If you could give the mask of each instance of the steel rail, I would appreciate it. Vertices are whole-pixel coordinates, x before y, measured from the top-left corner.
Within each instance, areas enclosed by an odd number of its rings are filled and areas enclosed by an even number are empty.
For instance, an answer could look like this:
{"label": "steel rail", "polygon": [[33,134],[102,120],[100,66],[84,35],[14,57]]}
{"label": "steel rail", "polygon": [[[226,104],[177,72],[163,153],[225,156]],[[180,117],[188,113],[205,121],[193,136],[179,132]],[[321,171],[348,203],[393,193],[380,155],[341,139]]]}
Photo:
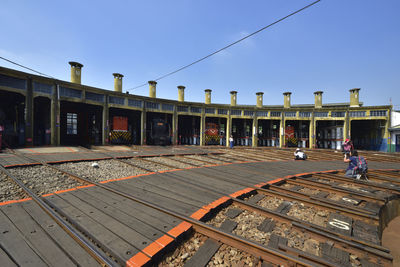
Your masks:
{"label": "steel rail", "polygon": [[47,204],[39,197],[28,188],[20,180],[16,178],[2,166],[0,164],[0,169],[27,193],[39,206],[43,210],[72,238],[86,251],[98,262],[103,266],[117,266],[115,262],[106,257],[103,256],[102,253],[97,250],[95,246],[86,241],[86,239],[79,234],[75,229],[69,226],[58,214],[53,211],[51,207]]}
{"label": "steel rail", "polygon": [[[280,264],[283,262],[290,264],[294,263],[303,266],[335,266],[334,263],[327,262],[322,259],[318,262],[312,261],[309,259],[301,259],[295,256],[288,255],[277,250],[266,247],[254,242],[220,230],[207,224],[192,218],[169,209],[164,208],[139,198],[112,188],[106,185],[83,178],[75,174],[66,171],[46,163],[38,161],[44,166],[47,166],[83,181],[87,183],[92,184],[116,194],[151,208],[192,224],[194,229],[199,232],[222,242],[228,245],[233,246],[263,259],[264,260],[271,261],[276,264]],[[31,159],[23,154],[19,156]],[[49,206],[44,203],[47,207]]]}
{"label": "steel rail", "polygon": [[373,188],[379,190],[386,190],[393,194],[398,194],[400,193],[400,189],[393,188],[389,186],[378,184],[380,183],[372,183],[368,181],[352,179],[351,180],[348,178],[340,176],[336,174],[329,178],[321,174],[320,176],[326,177],[328,179],[348,183],[350,182],[359,185],[364,188],[367,187]]}

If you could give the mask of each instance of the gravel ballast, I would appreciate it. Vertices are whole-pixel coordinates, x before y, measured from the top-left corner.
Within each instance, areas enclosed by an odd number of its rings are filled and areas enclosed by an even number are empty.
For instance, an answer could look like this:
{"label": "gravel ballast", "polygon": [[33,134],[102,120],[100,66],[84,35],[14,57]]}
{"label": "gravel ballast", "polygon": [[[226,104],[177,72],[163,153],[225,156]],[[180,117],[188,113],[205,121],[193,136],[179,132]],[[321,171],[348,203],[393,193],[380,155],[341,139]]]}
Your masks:
{"label": "gravel ballast", "polygon": [[22,188],[12,181],[9,177],[2,173],[0,173],[0,202],[23,199],[24,198],[28,197],[24,192]]}
{"label": "gravel ballast", "polygon": [[96,182],[98,182],[115,179],[147,173],[146,171],[134,167],[124,163],[117,160],[102,160],[98,161],[93,161],[73,162],[65,163],[57,165],[59,168],[71,173],[90,180]]}
{"label": "gravel ballast", "polygon": [[11,174],[20,180],[31,190],[38,195],[53,193],[56,191],[64,190],[74,188],[83,185],[83,184],[71,178],[67,175],[60,172],[49,167],[43,166],[30,166],[26,167],[22,167],[7,169]]}

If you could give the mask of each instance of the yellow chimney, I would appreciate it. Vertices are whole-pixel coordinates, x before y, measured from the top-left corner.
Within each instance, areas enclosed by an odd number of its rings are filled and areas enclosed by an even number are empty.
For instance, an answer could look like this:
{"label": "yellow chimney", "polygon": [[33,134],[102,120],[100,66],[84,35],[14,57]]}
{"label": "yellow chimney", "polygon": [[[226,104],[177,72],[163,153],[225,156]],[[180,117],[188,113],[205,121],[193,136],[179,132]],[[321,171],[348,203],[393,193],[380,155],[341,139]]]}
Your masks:
{"label": "yellow chimney", "polygon": [[157,82],[155,81],[148,81],[149,85],[149,97],[154,98],[156,98],[156,86]]}
{"label": "yellow chimney", "polygon": [[316,91],[315,93],[314,91],[315,99],[315,108],[322,108],[322,97],[323,91]]}
{"label": "yellow chimney", "polygon": [[184,92],[185,86],[179,85],[178,87],[177,85],[178,91],[178,101],[180,102],[184,102]]}
{"label": "yellow chimney", "polygon": [[290,108],[291,104],[290,103],[291,92],[285,92],[283,93],[284,97],[284,108]]}
{"label": "yellow chimney", "polygon": [[359,100],[359,94],[360,88],[356,88],[348,90],[350,91],[350,107],[360,107]]}
{"label": "yellow chimney", "polygon": [[81,69],[83,66],[83,65],[77,62],[70,61],[69,63],[71,66],[71,82],[74,83],[81,84]]}
{"label": "yellow chimney", "polygon": [[256,94],[257,100],[257,105],[255,105],[259,108],[261,108],[263,105],[263,94],[265,93],[261,92],[257,92]]}
{"label": "yellow chimney", "polygon": [[205,89],[205,104],[211,104],[211,91],[213,90],[209,89]]}
{"label": "yellow chimney", "polygon": [[117,73],[113,73],[114,79],[114,91],[118,92],[122,92],[122,78],[125,77],[121,74]]}
{"label": "yellow chimney", "polygon": [[236,106],[237,102],[237,91],[230,91],[231,97],[231,106]]}

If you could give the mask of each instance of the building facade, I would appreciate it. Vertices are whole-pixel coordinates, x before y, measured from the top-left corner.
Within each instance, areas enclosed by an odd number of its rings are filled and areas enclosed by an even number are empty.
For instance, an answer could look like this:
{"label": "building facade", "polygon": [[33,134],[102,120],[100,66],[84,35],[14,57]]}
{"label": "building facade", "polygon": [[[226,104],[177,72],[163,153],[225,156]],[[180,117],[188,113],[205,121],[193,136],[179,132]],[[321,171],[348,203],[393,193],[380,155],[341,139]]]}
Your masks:
{"label": "building facade", "polygon": [[169,145],[229,145],[229,135],[234,138],[235,145],[242,146],[297,147],[339,149],[344,139],[350,138],[357,149],[393,151],[390,133],[392,106],[364,106],[359,100],[360,88],[350,89],[349,102],[333,104],[324,104],[322,100],[323,91],[315,91],[314,96],[314,104],[291,105],[291,92],[283,93],[283,105],[263,105],[263,92],[256,93],[256,105],[237,105],[237,91],[231,91],[231,104],[212,103],[211,98],[212,89],[205,89],[205,103],[185,102],[184,95],[185,86],[177,86],[178,101],[156,98],[156,81],[149,81],[149,97],[128,94],[122,92],[122,74],[114,73],[114,91],[96,88],[80,84],[83,64],[71,62],[71,82],[57,80],[10,69],[0,67],[0,124],[3,130],[2,134],[3,146],[16,147],[39,145],[85,145],[98,144]]}

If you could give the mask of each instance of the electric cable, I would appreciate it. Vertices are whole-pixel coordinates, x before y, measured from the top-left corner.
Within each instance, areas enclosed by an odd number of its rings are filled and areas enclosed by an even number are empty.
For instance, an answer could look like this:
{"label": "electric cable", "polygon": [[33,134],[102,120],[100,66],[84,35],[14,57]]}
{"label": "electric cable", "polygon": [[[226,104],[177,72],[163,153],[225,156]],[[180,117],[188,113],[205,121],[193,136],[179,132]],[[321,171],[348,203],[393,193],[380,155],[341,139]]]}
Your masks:
{"label": "electric cable", "polygon": [[0,55],[0,59],[2,59],[8,62],[16,65],[29,70],[38,74],[42,76],[45,76],[53,79],[57,79],[51,76],[40,72],[33,69],[20,64],[5,58],[1,56]]}
{"label": "electric cable", "polygon": [[[280,22],[304,10],[312,6],[321,1],[322,0],[318,0],[297,10],[284,17],[283,17],[268,25],[250,34],[249,34],[242,38],[220,49],[216,50],[216,51],[201,58],[176,70],[154,79],[154,81],[157,81],[174,74],[187,68],[208,58],[232,46],[256,34]],[[145,83],[140,85],[139,85],[129,89],[126,90],[128,91],[133,90],[144,86],[148,84],[149,83]]]}

